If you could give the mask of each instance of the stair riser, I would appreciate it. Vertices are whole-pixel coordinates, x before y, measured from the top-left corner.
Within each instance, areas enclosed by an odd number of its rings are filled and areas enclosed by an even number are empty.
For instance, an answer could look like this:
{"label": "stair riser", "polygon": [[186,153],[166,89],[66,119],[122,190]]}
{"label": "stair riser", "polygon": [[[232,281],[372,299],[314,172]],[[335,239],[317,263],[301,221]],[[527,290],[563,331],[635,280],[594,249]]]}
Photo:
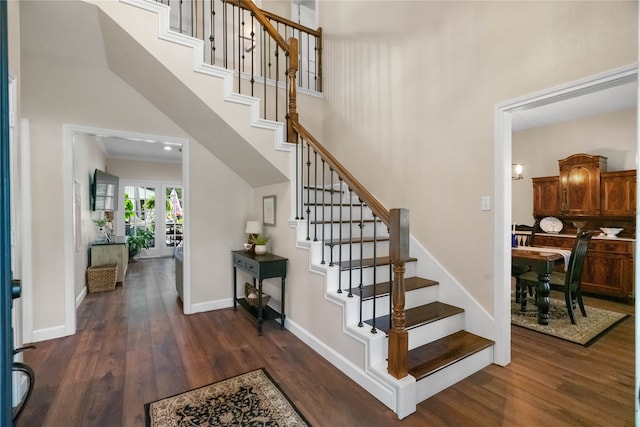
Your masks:
{"label": "stair riser", "polygon": [[331,204],[332,199],[334,204],[340,204],[345,197],[344,195],[338,192],[320,191],[309,191],[309,194],[305,189],[303,196],[304,203],[327,205]]}
{"label": "stair riser", "polygon": [[[378,283],[389,281],[389,265],[377,267],[376,279]],[[373,283],[373,268],[363,268],[362,282],[364,286]],[[360,284],[360,268],[352,270],[351,281],[352,286],[355,288]],[[344,289],[348,288],[349,282],[349,270],[340,271],[342,287]],[[406,266],[405,277],[411,277],[416,275],[416,268],[415,263],[407,263]]]}
{"label": "stair riser", "polygon": [[[333,262],[336,263],[340,261],[348,261],[350,254],[349,245],[342,245],[341,251],[339,246],[335,246],[332,248],[325,246],[324,247],[325,260],[330,261],[333,254]],[[351,246],[351,260],[360,260],[361,256],[361,248],[362,250],[362,258],[373,258],[374,247],[373,243],[363,243],[362,249],[359,242]],[[376,250],[376,256],[379,258],[388,256],[388,241],[382,241],[377,243]]]}
{"label": "stair riser", "polygon": [[[316,221],[329,222],[330,220],[337,221],[340,219],[347,221],[351,218],[353,221],[357,221],[361,218],[368,220],[373,219],[373,215],[368,208],[364,208],[361,214],[359,205],[351,207],[347,206],[341,206],[335,205],[331,207],[328,201],[326,206],[321,204],[305,206],[305,218],[308,218],[312,221]],[[381,222],[378,226],[386,228]]]}
{"label": "stair riser", "polygon": [[[436,286],[429,287],[411,291],[406,293],[405,306],[405,310],[436,301],[438,298],[438,291]],[[389,314],[389,295],[376,297],[376,315],[377,317]],[[373,299],[374,298],[363,300],[363,319],[373,319]]]}
{"label": "stair riser", "polygon": [[442,338],[464,328],[464,314],[460,313],[428,324],[413,328],[409,330],[409,350],[413,349]]}
{"label": "stair riser", "polygon": [[493,348],[489,347],[437,372],[422,379],[416,383],[415,396],[408,396],[405,398],[415,398],[415,402],[420,402],[429,398],[443,390],[464,379],[493,363]]}
{"label": "stair riser", "polygon": [[[363,237],[374,237],[374,224],[366,222],[361,231],[359,222],[355,221],[351,223],[347,222],[321,223],[316,224],[312,223],[308,224],[310,236],[313,239],[317,233],[317,238],[321,240],[323,229],[324,231],[325,240],[339,240],[340,236],[344,239],[349,239],[350,235],[352,240],[359,240],[361,233]],[[382,223],[378,223],[375,228],[376,236],[388,238],[389,236],[386,226],[382,225]]]}

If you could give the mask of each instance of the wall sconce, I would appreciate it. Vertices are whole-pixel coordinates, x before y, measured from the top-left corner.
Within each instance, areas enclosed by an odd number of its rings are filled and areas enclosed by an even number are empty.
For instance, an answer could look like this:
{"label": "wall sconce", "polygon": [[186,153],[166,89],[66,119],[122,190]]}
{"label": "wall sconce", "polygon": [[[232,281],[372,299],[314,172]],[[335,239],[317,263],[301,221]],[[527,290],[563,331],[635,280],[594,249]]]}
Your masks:
{"label": "wall sconce", "polygon": [[518,180],[523,179],[523,165],[521,164],[512,164],[512,180]]}

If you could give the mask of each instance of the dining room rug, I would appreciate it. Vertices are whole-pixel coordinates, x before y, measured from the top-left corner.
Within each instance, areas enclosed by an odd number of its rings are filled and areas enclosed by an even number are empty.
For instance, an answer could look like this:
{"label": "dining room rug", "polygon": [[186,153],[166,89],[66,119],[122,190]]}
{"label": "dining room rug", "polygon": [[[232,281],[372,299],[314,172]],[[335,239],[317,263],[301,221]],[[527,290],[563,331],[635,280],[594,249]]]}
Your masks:
{"label": "dining room rug", "polygon": [[311,426],[264,368],[261,368],[208,385],[149,403],[145,405],[146,427],[191,426],[297,426]]}
{"label": "dining room rug", "polygon": [[564,300],[550,298],[549,325],[540,325],[537,321],[537,308],[533,303],[528,302],[525,314],[521,312],[520,303],[516,303],[512,294],[511,303],[511,324],[519,326],[585,346],[589,346],[629,316],[629,314],[621,313],[595,307],[585,306],[587,317],[583,317],[579,309],[573,311],[576,324],[571,324]]}

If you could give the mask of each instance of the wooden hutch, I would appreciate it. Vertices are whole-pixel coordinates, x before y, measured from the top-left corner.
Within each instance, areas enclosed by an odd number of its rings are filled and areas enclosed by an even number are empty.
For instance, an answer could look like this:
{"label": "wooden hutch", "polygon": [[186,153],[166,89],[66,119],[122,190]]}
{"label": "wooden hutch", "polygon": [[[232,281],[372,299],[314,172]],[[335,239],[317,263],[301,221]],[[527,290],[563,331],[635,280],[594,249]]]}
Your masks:
{"label": "wooden hutch", "polygon": [[632,300],[634,296],[634,270],[636,195],[636,170],[607,172],[607,157],[584,154],[575,154],[559,161],[559,176],[533,178],[533,216],[537,222],[547,216],[557,217],[564,224],[560,234],[536,233],[535,245],[571,248],[578,228],[585,229],[598,229],[602,227],[620,227],[624,229],[616,238],[594,237],[591,242],[584,266],[582,285],[585,292]]}

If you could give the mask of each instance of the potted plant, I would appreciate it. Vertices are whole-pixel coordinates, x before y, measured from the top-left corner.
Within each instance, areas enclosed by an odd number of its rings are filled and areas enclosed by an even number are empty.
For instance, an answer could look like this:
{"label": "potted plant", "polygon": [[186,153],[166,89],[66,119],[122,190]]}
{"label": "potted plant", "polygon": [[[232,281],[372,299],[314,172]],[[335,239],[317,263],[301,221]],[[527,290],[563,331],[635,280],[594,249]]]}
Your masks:
{"label": "potted plant", "polygon": [[154,237],[152,230],[146,229],[138,229],[136,235],[128,236],[127,243],[128,241],[129,258],[130,260],[139,254],[141,249],[149,249],[149,243]]}
{"label": "potted plant", "polygon": [[254,249],[256,254],[260,255],[261,254],[265,254],[267,251],[266,245],[270,239],[269,235],[258,234],[254,235],[251,235],[249,239],[250,243],[254,245]]}

